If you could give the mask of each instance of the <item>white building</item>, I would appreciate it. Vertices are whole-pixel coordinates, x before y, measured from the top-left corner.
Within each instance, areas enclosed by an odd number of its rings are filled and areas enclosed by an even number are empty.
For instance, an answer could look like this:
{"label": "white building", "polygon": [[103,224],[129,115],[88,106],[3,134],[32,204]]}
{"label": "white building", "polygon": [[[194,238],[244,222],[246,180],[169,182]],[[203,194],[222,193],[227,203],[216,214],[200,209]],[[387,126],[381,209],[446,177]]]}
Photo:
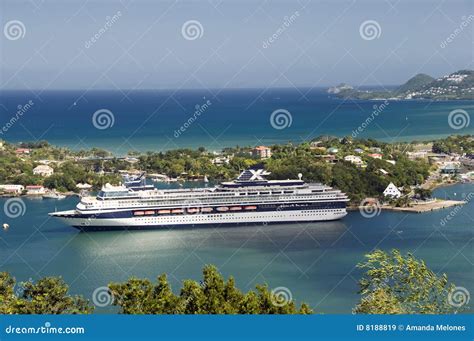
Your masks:
{"label": "white building", "polygon": [[39,165],[33,169],[33,174],[38,175],[40,175],[46,177],[51,176],[54,172],[53,168],[49,167],[51,166],[43,165]]}
{"label": "white building", "polygon": [[401,193],[399,189],[392,183],[390,183],[384,191],[383,193],[385,197],[399,198],[401,195]]}
{"label": "white building", "polygon": [[85,183],[78,183],[77,185],[76,183],[76,188],[83,190],[87,190],[92,188],[92,185]]}
{"label": "white building", "polygon": [[21,185],[7,184],[3,184],[5,185],[0,185],[0,191],[7,193],[17,194],[21,194],[23,192],[24,188],[25,187]]}
{"label": "white building", "polygon": [[363,162],[361,158],[362,157],[352,155],[348,155],[344,157],[344,160],[351,163],[356,165],[357,166],[363,166],[364,163]]}
{"label": "white building", "polygon": [[226,156],[220,156],[211,160],[211,161],[213,164],[218,165],[229,164],[230,160],[230,158]]}
{"label": "white building", "polygon": [[264,146],[257,146],[252,150],[252,154],[255,156],[257,156],[262,159],[270,158],[272,155],[271,148]]}
{"label": "white building", "polygon": [[42,195],[46,193],[46,191],[44,187],[39,185],[28,185],[27,187],[26,185],[27,194],[30,195]]}

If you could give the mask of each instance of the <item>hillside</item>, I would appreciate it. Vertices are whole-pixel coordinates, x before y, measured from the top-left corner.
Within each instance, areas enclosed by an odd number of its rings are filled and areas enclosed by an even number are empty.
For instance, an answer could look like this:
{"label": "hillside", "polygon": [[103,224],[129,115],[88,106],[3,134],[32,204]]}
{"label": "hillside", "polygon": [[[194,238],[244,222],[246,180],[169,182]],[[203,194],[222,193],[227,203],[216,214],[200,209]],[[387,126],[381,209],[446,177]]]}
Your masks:
{"label": "hillside", "polygon": [[359,99],[421,99],[444,100],[474,100],[474,70],[461,70],[456,72],[446,75],[436,79],[426,74],[418,74],[410,79],[394,91],[372,91],[368,90],[362,91],[345,84],[345,87],[336,92],[334,91],[328,91],[328,93],[336,95],[337,97]]}
{"label": "hillside", "polygon": [[435,80],[434,78],[428,75],[424,74],[417,74],[417,75],[409,79],[406,83],[399,87],[396,91],[397,94],[401,94],[414,91],[420,90]]}

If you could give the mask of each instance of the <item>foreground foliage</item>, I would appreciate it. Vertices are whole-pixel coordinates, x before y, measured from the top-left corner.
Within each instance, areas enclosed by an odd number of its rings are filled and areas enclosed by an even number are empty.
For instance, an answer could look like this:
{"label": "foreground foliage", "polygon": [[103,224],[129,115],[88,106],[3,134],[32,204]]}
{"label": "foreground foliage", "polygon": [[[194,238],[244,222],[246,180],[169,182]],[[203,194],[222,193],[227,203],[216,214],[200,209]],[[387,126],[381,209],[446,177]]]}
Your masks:
{"label": "foreground foliage", "polygon": [[191,280],[185,280],[178,296],[173,293],[165,275],[159,276],[156,285],[146,279],[133,278],[124,283],[110,284],[109,287],[114,298],[114,305],[120,306],[120,312],[126,314],[309,314],[313,311],[304,303],[298,309],[293,301],[286,301],[284,297],[276,295],[269,291],[266,285],[257,285],[257,291],[243,293],[235,287],[235,282],[232,276],[226,281],[214,266],[206,266],[203,270],[203,279],[201,283]]}
{"label": "foreground foliage", "polygon": [[416,259],[412,254],[408,253],[405,257],[397,250],[388,253],[378,250],[366,255],[367,261],[358,265],[357,267],[368,270],[359,282],[362,298],[353,311],[357,313],[372,314],[448,314],[461,310],[449,304],[449,296],[455,288],[454,284],[449,283],[446,274],[439,276],[427,267],[424,261]]}
{"label": "foreground foliage", "polygon": [[[147,279],[132,278],[122,283],[112,283],[108,286],[111,300],[121,314],[313,314],[311,308],[303,302],[299,308],[290,298],[289,291],[270,291],[266,285],[257,285],[255,291],[243,292],[236,288],[233,276],[225,280],[214,266],[209,265],[203,268],[203,281],[186,280],[177,295],[173,292],[165,274],[159,275],[156,284]],[[450,296],[455,288],[454,284],[450,284],[445,274],[439,276],[429,269],[424,262],[415,258],[410,254],[403,256],[396,249],[389,253],[378,250],[366,255],[368,261],[358,264],[359,268],[367,270],[359,282],[361,299],[354,309],[354,313],[367,314],[445,314],[463,311],[466,307],[462,305],[450,305]],[[0,274],[0,314],[91,314],[95,308],[87,300],[80,296],[72,296],[68,294],[68,287],[61,278],[51,277],[44,278],[35,283],[27,282],[17,286],[15,280],[7,273]]]}
{"label": "foreground foliage", "polygon": [[28,282],[22,283],[16,286],[16,281],[5,271],[0,274],[0,314],[85,314],[92,313],[94,308],[90,305],[88,301],[80,296],[72,296],[68,294],[68,287],[61,278],[53,277],[46,277],[41,279],[35,283]]}

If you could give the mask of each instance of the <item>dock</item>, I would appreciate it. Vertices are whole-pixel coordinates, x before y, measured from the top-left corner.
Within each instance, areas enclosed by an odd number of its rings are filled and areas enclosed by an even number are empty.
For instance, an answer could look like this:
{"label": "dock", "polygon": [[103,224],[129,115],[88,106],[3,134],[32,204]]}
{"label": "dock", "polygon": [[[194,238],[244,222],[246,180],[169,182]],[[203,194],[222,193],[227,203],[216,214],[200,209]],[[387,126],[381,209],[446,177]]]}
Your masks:
{"label": "dock", "polygon": [[382,205],[381,208],[385,210],[390,210],[395,211],[406,212],[421,213],[433,211],[451,207],[462,205],[466,204],[466,201],[444,200],[436,200],[431,202],[425,203],[420,203],[414,204],[409,207],[396,207],[389,205]]}

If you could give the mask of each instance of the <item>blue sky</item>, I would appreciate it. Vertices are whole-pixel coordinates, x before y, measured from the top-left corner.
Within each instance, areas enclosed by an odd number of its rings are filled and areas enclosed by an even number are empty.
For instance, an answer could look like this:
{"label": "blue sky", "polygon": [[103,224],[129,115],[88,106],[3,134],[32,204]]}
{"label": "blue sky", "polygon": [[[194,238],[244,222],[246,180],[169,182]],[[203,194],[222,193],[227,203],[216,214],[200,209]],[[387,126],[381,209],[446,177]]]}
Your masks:
{"label": "blue sky", "polygon": [[[474,15],[474,0],[438,1],[419,0],[329,1],[232,1],[218,0],[189,2],[125,0],[82,1],[1,0],[0,17],[2,27],[0,89],[115,89],[285,87],[311,87],[332,85],[343,82],[359,85],[400,84],[416,73],[422,72],[437,76],[465,68],[473,68],[473,47],[474,21],[470,21],[444,48],[440,46],[470,15]],[[186,40],[182,33],[183,24],[190,20],[198,21],[203,29],[195,40]],[[6,39],[5,26],[14,19],[20,21],[24,27],[24,36],[14,40]],[[380,28],[374,39],[363,39],[358,28],[367,20],[375,21]],[[104,32],[100,33],[110,18],[120,12],[120,16]],[[90,39],[97,33],[100,37],[90,45]],[[292,15],[294,20],[288,25],[284,25]],[[268,45],[268,39],[273,35],[277,37]]]}

